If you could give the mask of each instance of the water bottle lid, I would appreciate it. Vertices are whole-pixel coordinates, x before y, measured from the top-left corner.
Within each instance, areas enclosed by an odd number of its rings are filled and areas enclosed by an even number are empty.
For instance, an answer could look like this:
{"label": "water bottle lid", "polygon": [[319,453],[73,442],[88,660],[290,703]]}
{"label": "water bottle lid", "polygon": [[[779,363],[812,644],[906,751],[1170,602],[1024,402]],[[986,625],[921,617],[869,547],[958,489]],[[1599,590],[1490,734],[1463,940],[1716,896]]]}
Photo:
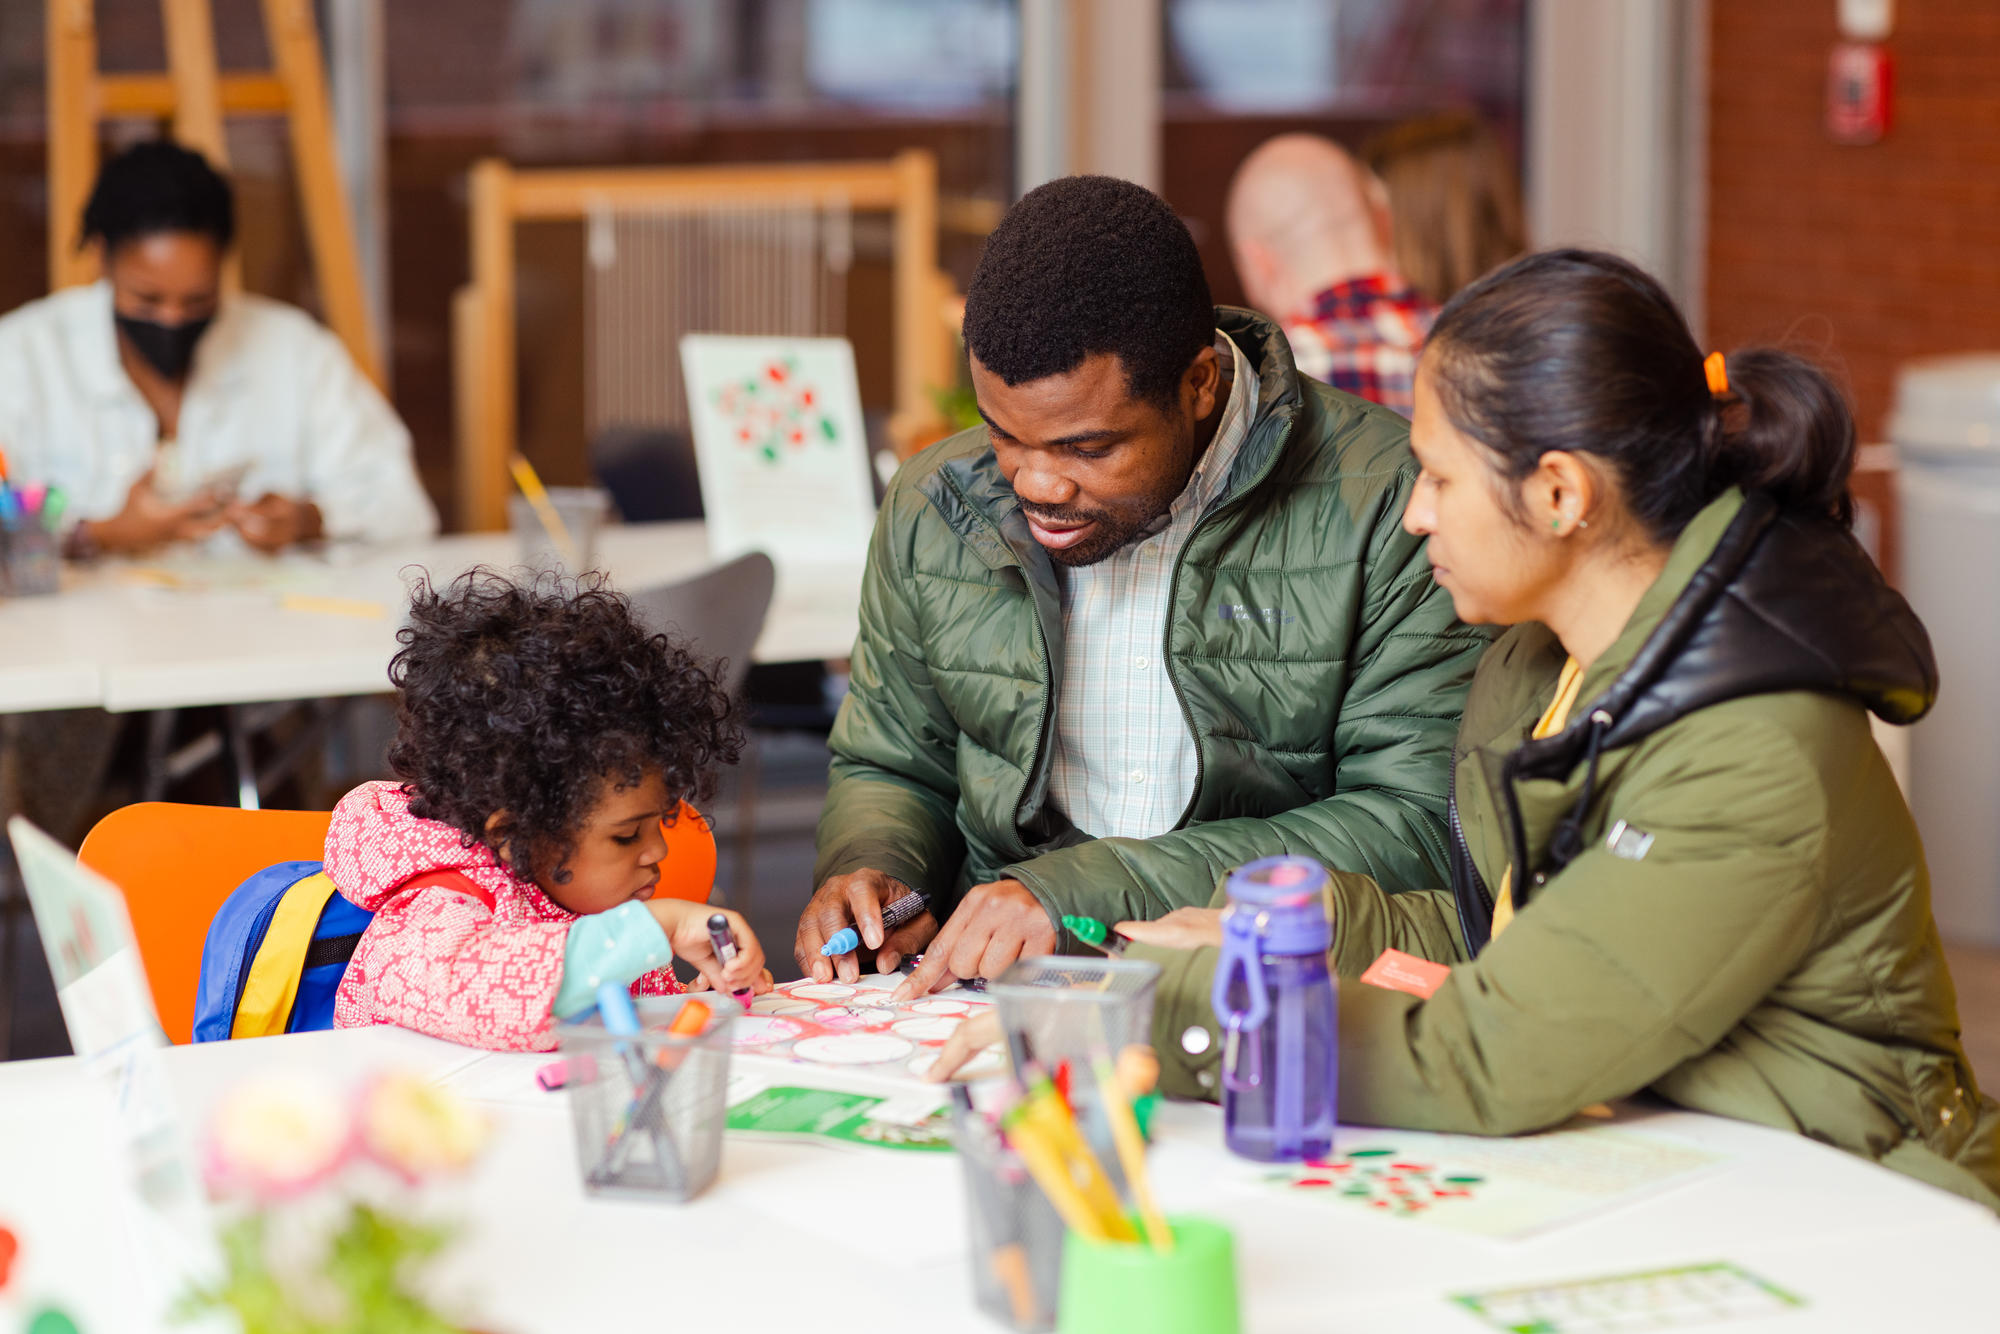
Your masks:
{"label": "water bottle lid", "polygon": [[1325,868],[1312,859],[1289,854],[1263,858],[1238,868],[1228,876],[1225,888],[1233,908],[1262,916],[1265,920],[1261,935],[1263,952],[1273,954],[1299,954],[1322,953],[1331,945],[1331,926],[1326,914],[1324,892],[1330,878]]}

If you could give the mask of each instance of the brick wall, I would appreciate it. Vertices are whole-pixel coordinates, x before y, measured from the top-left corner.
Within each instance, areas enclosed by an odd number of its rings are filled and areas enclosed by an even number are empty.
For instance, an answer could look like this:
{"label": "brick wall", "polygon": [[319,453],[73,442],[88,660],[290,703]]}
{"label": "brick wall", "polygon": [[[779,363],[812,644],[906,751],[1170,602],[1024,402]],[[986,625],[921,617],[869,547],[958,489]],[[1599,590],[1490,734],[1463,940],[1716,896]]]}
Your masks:
{"label": "brick wall", "polygon": [[1834,0],[1712,0],[1708,337],[1714,347],[1787,339],[1829,358],[1852,387],[1863,439],[1883,439],[1897,364],[1916,355],[2000,347],[2000,0],[1904,0],[1888,45],[1895,63],[1891,130],[1880,144],[1838,147],[1824,135],[1825,68],[1836,34]]}

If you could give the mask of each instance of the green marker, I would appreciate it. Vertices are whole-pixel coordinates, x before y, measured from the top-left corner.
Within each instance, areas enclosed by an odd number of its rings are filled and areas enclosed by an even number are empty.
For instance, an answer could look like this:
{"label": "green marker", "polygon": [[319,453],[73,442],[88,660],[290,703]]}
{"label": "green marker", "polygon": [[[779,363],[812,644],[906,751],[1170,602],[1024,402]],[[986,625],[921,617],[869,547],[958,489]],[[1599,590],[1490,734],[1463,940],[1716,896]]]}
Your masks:
{"label": "green marker", "polygon": [[1062,926],[1082,942],[1113,956],[1121,956],[1131,942],[1130,938],[1106,926],[1103,922],[1089,917],[1065,915],[1061,919]]}

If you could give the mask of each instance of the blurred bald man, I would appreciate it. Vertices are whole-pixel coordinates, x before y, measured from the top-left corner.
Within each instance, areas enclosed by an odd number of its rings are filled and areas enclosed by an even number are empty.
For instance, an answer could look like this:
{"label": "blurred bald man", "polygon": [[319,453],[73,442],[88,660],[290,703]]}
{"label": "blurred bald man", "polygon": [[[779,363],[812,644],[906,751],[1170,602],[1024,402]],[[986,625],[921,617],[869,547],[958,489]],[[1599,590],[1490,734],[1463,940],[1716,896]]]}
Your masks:
{"label": "blurred bald man", "polygon": [[1410,416],[1416,355],[1436,316],[1438,308],[1417,293],[1394,269],[1386,194],[1377,180],[1339,145],[1315,135],[1288,134],[1265,141],[1244,160],[1232,181],[1227,204],[1227,227],[1237,270],[1250,304],[1277,320],[1290,340],[1299,372]]}

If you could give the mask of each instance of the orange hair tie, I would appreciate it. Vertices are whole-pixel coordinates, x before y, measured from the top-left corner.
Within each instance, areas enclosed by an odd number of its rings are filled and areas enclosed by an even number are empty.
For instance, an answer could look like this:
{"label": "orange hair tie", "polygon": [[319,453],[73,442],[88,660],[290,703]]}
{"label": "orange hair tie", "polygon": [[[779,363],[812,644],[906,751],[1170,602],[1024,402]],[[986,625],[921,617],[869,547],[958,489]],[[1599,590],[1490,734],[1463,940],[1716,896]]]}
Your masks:
{"label": "orange hair tie", "polygon": [[1729,387],[1724,353],[1718,351],[1710,353],[1705,359],[1703,365],[1708,387],[1712,395],[1719,398],[1729,394]]}

